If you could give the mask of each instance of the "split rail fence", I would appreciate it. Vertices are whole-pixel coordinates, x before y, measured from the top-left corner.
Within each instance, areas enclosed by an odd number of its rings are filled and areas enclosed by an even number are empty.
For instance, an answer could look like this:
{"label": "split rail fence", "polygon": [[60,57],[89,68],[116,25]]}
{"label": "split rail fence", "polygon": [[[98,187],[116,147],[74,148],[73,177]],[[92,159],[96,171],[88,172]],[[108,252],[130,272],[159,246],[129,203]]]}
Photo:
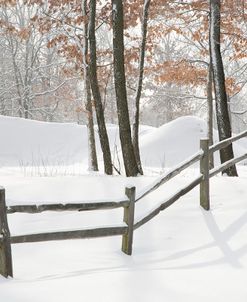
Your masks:
{"label": "split rail fence", "polygon": [[[13,276],[11,248],[11,244],[57,240],[91,238],[122,235],[122,251],[128,255],[132,254],[133,235],[134,231],[149,221],[161,212],[167,208],[198,185],[200,185],[200,205],[206,210],[210,210],[209,187],[209,179],[233,165],[247,158],[247,153],[232,159],[210,170],[209,165],[209,156],[219,150],[242,138],[247,137],[247,131],[246,131],[209,147],[209,143],[208,139],[200,139],[200,151],[195,154],[160,178],[155,184],[140,195],[136,197],[135,187],[125,187],[126,200],[118,202],[97,202],[93,203],[89,202],[62,204],[64,203],[36,205],[16,205],[10,206],[6,205],[5,194],[5,189],[0,186],[0,274],[7,278],[9,276]],[[123,219],[124,225],[117,227],[101,227],[89,229],[70,231],[52,232],[15,236],[11,236],[7,219],[7,214],[20,213],[40,213],[46,211],[80,211],[114,209],[123,207]],[[167,199],[154,210],[135,223],[135,203],[154,191],[184,170],[197,162],[200,162],[200,172],[199,176],[172,196]]]}

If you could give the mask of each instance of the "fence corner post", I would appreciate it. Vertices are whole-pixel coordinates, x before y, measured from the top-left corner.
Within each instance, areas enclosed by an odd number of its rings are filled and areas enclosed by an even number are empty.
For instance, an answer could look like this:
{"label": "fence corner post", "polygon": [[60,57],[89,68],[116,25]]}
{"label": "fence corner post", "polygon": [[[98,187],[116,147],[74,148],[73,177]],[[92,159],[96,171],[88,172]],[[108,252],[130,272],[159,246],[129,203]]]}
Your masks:
{"label": "fence corner post", "polygon": [[5,278],[10,277],[8,276],[13,277],[12,260],[11,246],[10,235],[7,219],[6,207],[5,196],[5,189],[1,187],[0,188],[0,274],[4,276]]}
{"label": "fence corner post", "polygon": [[124,215],[123,220],[128,226],[127,233],[122,236],[122,250],[125,254],[130,255],[132,254],[133,237],[134,227],[134,221],[135,201],[135,194],[136,188],[134,187],[126,187],[125,189],[125,193],[129,200],[129,203],[127,207],[124,207]]}
{"label": "fence corner post", "polygon": [[203,151],[204,152],[203,156],[200,161],[200,172],[203,176],[203,179],[200,184],[200,204],[205,210],[209,210],[210,208],[209,186],[209,142],[208,138],[206,138],[200,140],[200,147]]}

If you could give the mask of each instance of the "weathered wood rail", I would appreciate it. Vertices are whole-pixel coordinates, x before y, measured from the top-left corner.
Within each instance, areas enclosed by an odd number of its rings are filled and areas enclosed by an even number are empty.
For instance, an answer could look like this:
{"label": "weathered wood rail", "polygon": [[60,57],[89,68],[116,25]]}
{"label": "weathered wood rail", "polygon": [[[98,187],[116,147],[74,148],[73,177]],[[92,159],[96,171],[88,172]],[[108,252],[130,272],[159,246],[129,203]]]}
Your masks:
{"label": "weathered wood rail", "polygon": [[[126,200],[113,202],[93,202],[71,203],[42,204],[40,205],[16,205],[10,206],[6,205],[5,194],[5,189],[0,186],[0,274],[7,278],[13,275],[11,248],[11,244],[57,240],[92,238],[122,235],[122,251],[128,255],[132,255],[133,235],[134,231],[149,221],[197,186],[200,185],[200,205],[206,210],[210,210],[209,187],[209,179],[219,173],[231,166],[247,158],[247,153],[232,159],[210,170],[209,167],[209,156],[219,150],[242,138],[247,137],[247,130],[236,136],[227,139],[209,147],[208,139],[201,139],[200,144],[200,151],[195,154],[161,177],[145,190],[136,197],[135,187],[129,187],[125,188]],[[78,211],[109,210],[123,207],[124,210],[123,215],[123,225],[119,226],[105,227],[101,227],[90,229],[68,231],[52,232],[15,236],[11,236],[8,225],[7,218],[7,214],[20,213],[40,213],[46,211]],[[141,200],[187,168],[198,162],[200,163],[200,172],[197,178],[165,200],[157,207],[145,216],[135,220],[135,203]]]}
{"label": "weathered wood rail", "polygon": [[126,201],[114,202],[98,202],[68,203],[47,204],[35,205],[20,205],[8,206],[6,212],[7,210],[7,214],[11,214],[19,212],[20,213],[32,213],[30,214],[40,213],[46,211],[85,211],[98,210],[113,209],[121,207],[127,207],[129,202],[127,199]]}
{"label": "weathered wood rail", "polygon": [[[0,274],[4,276],[4,277],[13,276],[11,249],[11,244],[61,240],[92,238],[115,236],[122,235],[122,251],[130,256],[132,252],[133,230],[134,218],[135,194],[135,188],[125,188],[126,200],[112,202],[93,202],[71,203],[44,204],[36,205],[19,205],[7,206],[5,199],[5,189],[0,186]],[[7,220],[7,214],[22,213],[36,214],[46,211],[81,211],[104,210],[109,210],[123,207],[124,211],[122,226],[99,227],[87,229],[68,231],[64,231],[40,233],[15,236],[11,236],[9,230]]]}

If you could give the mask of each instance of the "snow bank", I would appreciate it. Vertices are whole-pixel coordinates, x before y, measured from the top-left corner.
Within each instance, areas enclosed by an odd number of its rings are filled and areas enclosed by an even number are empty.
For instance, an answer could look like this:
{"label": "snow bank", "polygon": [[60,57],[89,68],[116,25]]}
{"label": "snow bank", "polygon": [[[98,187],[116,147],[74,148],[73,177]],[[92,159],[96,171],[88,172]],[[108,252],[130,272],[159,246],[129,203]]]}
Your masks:
{"label": "snow bank", "polygon": [[[78,163],[82,165],[82,169],[87,170],[88,156],[87,127],[84,125],[78,125],[74,123],[53,123],[36,121],[10,117],[0,116],[0,139],[1,143],[0,156],[0,166],[18,166],[25,167],[33,166],[46,167],[51,166],[64,167]],[[107,126],[112,155],[115,151],[115,145],[119,152],[119,141],[118,126],[110,124]],[[99,161],[101,161],[102,157],[97,128],[95,129],[96,143],[99,156]],[[141,126],[140,133],[141,137],[154,128],[147,126]]]}
{"label": "snow bank", "polygon": [[[86,173],[88,158],[87,130],[86,126],[69,123],[50,123],[0,116],[0,139],[1,143],[0,156],[0,166],[23,166],[21,167],[36,166],[44,167],[51,166],[65,167],[75,164],[81,164],[80,171]],[[206,137],[206,123],[202,119],[191,116],[185,116],[177,119],[158,128],[146,126],[141,126],[140,133],[140,147],[143,166],[159,168],[173,167],[198,151],[200,138]],[[107,125],[112,154],[116,161],[116,149],[121,160],[118,128],[116,125]],[[243,139],[242,141],[235,144],[235,153],[237,156],[246,152],[247,148],[247,139]],[[101,150],[98,137],[96,129],[96,137],[97,147],[100,163],[102,160]],[[217,133],[215,130],[215,136],[217,139]]]}
{"label": "snow bank", "polygon": [[[199,208],[199,187],[184,196],[170,208],[160,214],[135,232],[134,237],[133,255],[129,257],[121,252],[121,237],[110,237],[91,240],[77,240],[19,244],[12,245],[12,251],[14,267],[14,278],[6,280],[0,276],[1,302],[30,302],[105,301],[110,302],[121,301],[161,302],[165,300],[172,302],[188,301],[193,302],[233,302],[245,302],[247,295],[246,283],[247,263],[247,246],[246,237],[247,229],[246,198],[247,194],[246,177],[246,167],[240,166],[240,178],[214,177],[210,182],[211,211],[206,212]],[[13,118],[0,117],[0,165],[19,165],[21,161],[27,161],[30,165],[45,158],[49,163],[61,161],[68,164],[87,160],[86,127],[73,124],[44,123]],[[7,204],[63,202],[74,201],[120,199],[124,198],[124,187],[131,184],[137,186],[137,197],[155,178],[146,176],[134,178],[101,176],[45,177],[21,177],[12,173],[14,168],[1,167],[0,184],[6,188]],[[206,124],[201,120],[193,117],[184,117],[156,129],[150,128],[142,128],[141,149],[143,160],[146,165],[159,167],[177,164],[199,150],[199,138],[205,135]],[[123,208],[109,211],[70,212],[47,212],[35,215],[21,213],[8,215],[9,226],[12,234],[34,233],[55,230],[70,230],[97,226],[121,224],[123,219]],[[141,217],[158,205],[181,187],[191,181],[191,176],[186,175],[175,178],[136,204],[135,218]],[[112,147],[118,140],[117,127],[111,124],[108,128]],[[246,151],[247,143],[246,139],[235,145],[236,153]]]}
{"label": "snow bank", "polygon": [[85,126],[79,126],[75,124],[68,124],[41,122],[16,118],[0,116],[0,139],[1,143],[0,156],[0,165],[4,166],[33,165],[65,165],[83,161],[87,156],[87,131]]}
{"label": "snow bank", "polygon": [[[197,117],[191,116],[185,116],[163,125],[160,127],[151,131],[141,138],[140,141],[141,157],[144,166],[148,166],[160,168],[172,167],[188,158],[199,151],[200,139],[207,137],[207,125],[205,121]],[[243,154],[247,152],[247,139],[245,138],[240,141],[234,143],[234,147],[235,157]],[[214,141],[218,142],[218,132],[214,129]],[[216,152],[215,157],[216,163],[219,163],[219,156]]]}
{"label": "snow bank", "polygon": [[186,116],[175,120],[160,127],[144,136],[140,143],[141,153],[143,164],[147,166],[158,167],[162,167],[173,166],[178,163],[181,162],[199,150],[199,144],[200,138],[206,136],[206,125],[204,121],[196,117]]}

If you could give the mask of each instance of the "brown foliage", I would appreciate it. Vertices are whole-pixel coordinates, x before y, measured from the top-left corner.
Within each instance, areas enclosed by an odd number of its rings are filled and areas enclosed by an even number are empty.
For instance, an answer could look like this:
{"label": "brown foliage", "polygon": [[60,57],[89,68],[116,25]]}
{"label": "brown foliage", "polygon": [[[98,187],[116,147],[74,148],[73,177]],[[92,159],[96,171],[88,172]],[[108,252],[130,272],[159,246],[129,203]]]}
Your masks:
{"label": "brown foliage", "polygon": [[168,61],[162,64],[158,65],[159,75],[155,76],[155,80],[159,83],[166,82],[171,83],[175,83],[179,85],[188,85],[197,86],[204,85],[206,84],[207,74],[206,70],[202,68],[197,68],[193,65],[188,62],[184,61],[179,62],[173,61],[168,62]]}
{"label": "brown foliage", "polygon": [[[187,58],[182,58],[181,62],[169,61],[157,64],[154,60],[154,54],[162,38],[167,34],[174,33],[178,36],[184,37],[198,48],[198,58],[208,62],[208,21],[209,13],[208,0],[187,1],[167,0],[152,0],[149,14],[152,21],[149,25],[146,49],[147,73],[155,73],[155,78],[158,83],[165,82],[196,86],[200,85],[205,86],[206,80],[206,68],[200,65],[192,65]],[[87,20],[82,16],[81,5],[81,0],[25,0],[24,5],[46,5],[46,11],[44,15],[37,15],[32,18],[30,26],[34,26],[39,29],[40,33],[56,32],[48,42],[47,46],[56,48],[61,56],[65,57],[69,61],[74,63],[75,69],[81,69],[83,58],[81,48],[84,44],[78,45],[78,41],[82,41],[83,34],[80,30],[83,24]],[[241,60],[247,57],[247,38],[242,26],[243,22],[246,22],[247,13],[245,0],[222,0],[222,41],[231,41],[232,54],[229,60]],[[143,4],[143,0],[124,0],[125,31],[126,39],[131,46],[126,47],[125,52],[125,59],[127,75],[135,78],[137,69],[137,63],[139,59],[139,46],[140,36],[132,33],[129,29],[138,25],[140,21]],[[109,25],[109,31],[111,24],[111,1],[97,1],[98,10],[97,13],[97,25],[99,26],[103,23]],[[30,28],[27,27],[19,29],[3,20],[0,20],[0,27],[9,33],[14,35],[18,35],[22,40],[28,39]],[[112,60],[112,50],[106,48],[98,49],[97,59],[100,65],[111,64]],[[231,93],[237,89],[234,79],[226,79],[228,90]],[[99,73],[102,80],[111,72],[111,67],[101,67]],[[0,0],[0,5],[15,5],[17,0]],[[77,42],[71,40],[72,35],[76,35]],[[65,27],[67,33],[63,32]]]}

